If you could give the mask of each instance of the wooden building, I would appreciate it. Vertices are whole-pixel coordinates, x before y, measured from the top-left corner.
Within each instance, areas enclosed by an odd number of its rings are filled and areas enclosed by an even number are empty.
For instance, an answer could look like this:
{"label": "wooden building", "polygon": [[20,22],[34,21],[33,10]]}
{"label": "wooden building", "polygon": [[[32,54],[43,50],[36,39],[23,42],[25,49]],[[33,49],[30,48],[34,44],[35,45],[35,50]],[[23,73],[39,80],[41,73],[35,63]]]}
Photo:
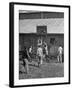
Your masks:
{"label": "wooden building", "polygon": [[44,41],[46,42],[48,46],[49,52],[55,53],[57,50],[58,49],[50,49],[53,47],[59,47],[57,46],[62,45],[63,49],[64,47],[64,13],[58,12],[32,12],[24,11],[20,11],[19,16],[19,50],[22,51],[25,45],[28,49],[30,46],[33,46],[35,54],[36,52],[38,39],[41,38],[44,43]]}

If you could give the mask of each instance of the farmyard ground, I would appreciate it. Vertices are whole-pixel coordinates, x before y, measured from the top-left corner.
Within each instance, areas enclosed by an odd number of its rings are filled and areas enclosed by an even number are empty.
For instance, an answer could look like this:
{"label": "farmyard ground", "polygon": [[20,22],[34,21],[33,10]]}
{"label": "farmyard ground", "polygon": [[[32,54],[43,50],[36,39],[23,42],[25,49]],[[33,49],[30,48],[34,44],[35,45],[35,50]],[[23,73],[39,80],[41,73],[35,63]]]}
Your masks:
{"label": "farmyard ground", "polygon": [[38,78],[48,78],[59,77],[63,77],[64,75],[64,63],[52,62],[48,62],[50,63],[43,62],[42,66],[41,64],[39,68],[37,64],[38,63],[31,62],[29,65],[29,73],[27,74],[24,73],[25,69],[24,71],[23,65],[20,64],[20,71],[21,71],[23,72],[19,73],[19,79],[25,79]]}

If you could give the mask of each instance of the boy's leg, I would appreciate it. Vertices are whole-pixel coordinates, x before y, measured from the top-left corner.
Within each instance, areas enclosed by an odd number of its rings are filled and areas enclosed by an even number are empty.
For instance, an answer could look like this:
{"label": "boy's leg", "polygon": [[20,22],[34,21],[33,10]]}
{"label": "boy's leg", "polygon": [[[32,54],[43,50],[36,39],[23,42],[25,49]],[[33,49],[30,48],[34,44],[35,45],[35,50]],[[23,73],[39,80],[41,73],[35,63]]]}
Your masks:
{"label": "boy's leg", "polygon": [[38,62],[38,66],[40,66],[40,59],[41,59],[39,55],[38,58],[39,59]]}
{"label": "boy's leg", "polygon": [[60,61],[62,64],[62,54],[60,54]]}
{"label": "boy's leg", "polygon": [[28,61],[29,60],[25,59],[25,63],[26,63],[25,67],[26,73],[29,73],[29,68]]}
{"label": "boy's leg", "polygon": [[40,61],[42,65],[43,61],[43,56],[41,56],[41,61]]}
{"label": "boy's leg", "polygon": [[59,54],[57,57],[59,63]]}

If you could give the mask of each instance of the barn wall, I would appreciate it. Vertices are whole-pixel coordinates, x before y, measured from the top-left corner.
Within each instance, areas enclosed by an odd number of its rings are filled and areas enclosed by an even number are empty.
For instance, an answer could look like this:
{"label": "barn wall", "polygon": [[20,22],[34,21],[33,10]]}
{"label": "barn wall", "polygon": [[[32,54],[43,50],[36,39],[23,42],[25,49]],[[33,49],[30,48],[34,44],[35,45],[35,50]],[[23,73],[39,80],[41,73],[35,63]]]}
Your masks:
{"label": "barn wall", "polygon": [[64,33],[64,18],[51,18],[47,19],[31,19],[19,20],[19,32],[22,33],[36,33],[37,27],[38,26],[47,26],[47,33]]}

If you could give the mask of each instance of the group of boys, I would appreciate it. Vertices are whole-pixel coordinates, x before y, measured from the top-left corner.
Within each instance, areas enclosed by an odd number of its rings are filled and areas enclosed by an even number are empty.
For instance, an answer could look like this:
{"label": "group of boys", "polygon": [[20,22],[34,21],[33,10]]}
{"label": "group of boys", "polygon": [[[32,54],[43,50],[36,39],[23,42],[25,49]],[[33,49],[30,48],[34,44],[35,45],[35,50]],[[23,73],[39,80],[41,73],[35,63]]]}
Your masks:
{"label": "group of boys", "polygon": [[[38,42],[37,46],[37,50],[38,64],[38,68],[42,63],[43,65],[43,60],[47,58],[46,57],[48,56],[48,47],[46,42],[43,42],[43,44],[41,39],[39,39]],[[23,60],[23,65],[26,71],[25,72],[25,73],[29,73],[29,67],[28,63],[29,59],[28,61],[29,57],[31,60],[31,57],[30,57],[32,53],[32,45],[29,49],[28,51],[26,47],[24,47]],[[58,62],[62,62],[62,52],[63,50],[61,46],[58,48],[58,54],[57,58]]]}

